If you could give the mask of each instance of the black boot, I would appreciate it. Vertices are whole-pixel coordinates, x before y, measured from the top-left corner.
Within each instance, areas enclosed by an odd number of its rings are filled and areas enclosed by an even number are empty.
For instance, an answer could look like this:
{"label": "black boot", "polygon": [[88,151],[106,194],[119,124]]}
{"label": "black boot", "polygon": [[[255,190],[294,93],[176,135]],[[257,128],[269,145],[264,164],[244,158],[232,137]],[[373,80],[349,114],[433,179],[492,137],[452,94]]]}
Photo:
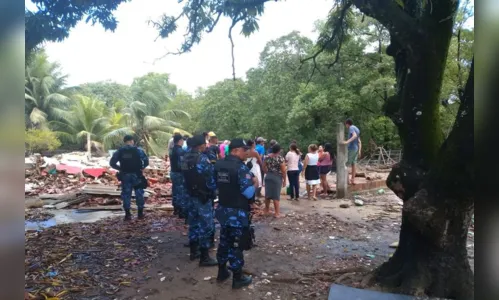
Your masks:
{"label": "black boot", "polygon": [[217,280],[218,282],[222,282],[226,280],[230,277],[230,273],[231,274],[226,265],[227,264],[219,264],[218,267],[218,271]]}
{"label": "black boot", "polygon": [[201,254],[200,255],[199,247],[198,243],[194,242],[190,242],[189,244],[190,250],[190,260],[193,261],[199,258]]}
{"label": "black boot", "polygon": [[138,209],[138,219],[144,219],[144,214],[143,209]]}
{"label": "black boot", "polygon": [[130,211],[131,210],[125,210],[125,214],[124,221],[130,221],[132,218]]}
{"label": "black boot", "polygon": [[243,275],[242,270],[237,270],[239,271],[233,271],[233,278],[232,287],[233,289],[237,289],[250,285],[252,282],[252,277],[250,276]]}
{"label": "black boot", "polygon": [[209,249],[203,248],[201,249],[200,250],[200,259],[199,266],[204,267],[217,266],[218,264],[217,260],[210,257],[209,254]]}

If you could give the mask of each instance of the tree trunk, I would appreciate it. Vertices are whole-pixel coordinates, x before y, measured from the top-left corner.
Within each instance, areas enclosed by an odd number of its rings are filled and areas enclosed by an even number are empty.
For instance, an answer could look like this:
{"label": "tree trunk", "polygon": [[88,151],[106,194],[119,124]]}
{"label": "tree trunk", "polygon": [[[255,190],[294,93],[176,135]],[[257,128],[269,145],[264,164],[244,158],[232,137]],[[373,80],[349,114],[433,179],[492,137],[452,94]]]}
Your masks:
{"label": "tree trunk", "polygon": [[[447,298],[474,299],[474,277],[469,264],[466,245],[468,230],[474,210],[474,196],[473,192],[474,182],[473,166],[474,128],[474,63],[473,61],[467,84],[453,130],[439,152],[437,159],[416,193],[404,202],[399,246],[392,258],[377,270],[377,280],[384,284],[399,287],[401,292],[418,295],[428,295]],[[409,193],[404,193],[405,198]]]}
{"label": "tree trunk", "polygon": [[90,133],[87,132],[87,154],[88,158],[91,158],[91,137]]}

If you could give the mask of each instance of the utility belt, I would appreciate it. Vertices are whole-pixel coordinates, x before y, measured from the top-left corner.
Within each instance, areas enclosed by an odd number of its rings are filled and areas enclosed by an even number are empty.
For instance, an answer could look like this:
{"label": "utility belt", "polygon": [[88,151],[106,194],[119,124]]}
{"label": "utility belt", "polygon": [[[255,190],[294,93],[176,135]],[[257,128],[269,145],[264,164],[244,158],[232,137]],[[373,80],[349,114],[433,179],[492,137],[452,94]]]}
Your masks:
{"label": "utility belt", "polygon": [[188,191],[188,193],[191,197],[195,197],[199,199],[202,204],[206,204],[210,199],[214,199],[214,193],[212,192],[208,192],[200,191],[196,189],[197,190],[194,190]]}
{"label": "utility belt", "polygon": [[121,171],[116,174],[117,179],[121,182],[123,182],[123,175],[126,174],[134,174],[138,176],[139,182],[134,188],[142,189],[146,189],[149,185],[149,183],[147,179],[140,170],[140,172],[123,172]]}

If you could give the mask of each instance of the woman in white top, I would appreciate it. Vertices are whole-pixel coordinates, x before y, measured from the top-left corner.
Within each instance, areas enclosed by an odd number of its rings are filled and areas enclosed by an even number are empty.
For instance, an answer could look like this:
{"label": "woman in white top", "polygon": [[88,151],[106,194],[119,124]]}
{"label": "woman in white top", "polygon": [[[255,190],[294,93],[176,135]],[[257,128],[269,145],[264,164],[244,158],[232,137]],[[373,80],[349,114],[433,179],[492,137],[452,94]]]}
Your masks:
{"label": "woman in white top", "polygon": [[300,156],[301,154],[297,148],[297,145],[294,143],[292,143],[289,148],[289,152],[287,153],[285,158],[287,167],[287,174],[289,182],[290,194],[290,198],[287,200],[294,200],[298,201],[299,195],[299,177],[300,171],[299,167],[300,161]]}
{"label": "woman in white top", "polygon": [[318,148],[316,144],[311,144],[308,149],[309,153],[306,155],[304,163],[304,170],[302,174],[306,180],[306,186],[308,198],[309,200],[312,199],[317,202],[316,192],[317,194],[317,188],[320,183],[320,178],[318,164],[319,156],[317,152]]}
{"label": "woman in white top", "polygon": [[253,140],[248,140],[247,142],[247,146],[251,147],[249,152],[248,153],[248,157],[246,161],[247,163],[250,162],[252,163],[252,167],[250,171],[254,174],[258,181],[258,188],[262,188],[262,176],[261,167],[263,163],[260,156],[256,151],[255,149],[256,145]]}

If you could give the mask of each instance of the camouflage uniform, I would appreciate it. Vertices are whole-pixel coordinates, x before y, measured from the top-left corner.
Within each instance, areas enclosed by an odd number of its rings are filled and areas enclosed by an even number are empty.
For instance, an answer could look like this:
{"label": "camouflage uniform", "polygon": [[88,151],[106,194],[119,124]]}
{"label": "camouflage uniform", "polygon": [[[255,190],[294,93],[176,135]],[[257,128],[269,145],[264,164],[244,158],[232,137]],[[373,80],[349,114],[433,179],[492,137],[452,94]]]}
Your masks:
{"label": "camouflage uniform", "polygon": [[[249,230],[249,210],[245,210],[234,208],[225,208],[219,204],[215,213],[221,227],[220,234],[220,241],[218,246],[217,257],[219,264],[225,265],[228,261],[232,270],[241,270],[244,264],[243,250],[239,247],[239,243],[243,235],[243,230]],[[252,181],[249,169],[246,165],[241,164],[239,171],[239,185],[241,193],[247,198],[250,199],[255,195],[255,188]]]}
{"label": "camouflage uniform", "polygon": [[[188,208],[189,239],[190,242],[198,242],[200,248],[209,248],[211,245],[210,241],[214,230],[213,207],[213,199],[212,197],[204,203],[198,197],[188,196],[187,204]],[[204,154],[202,154],[196,167],[199,174],[203,174],[206,179],[206,183],[209,190],[215,191],[216,187],[214,176],[214,170],[213,165],[209,162],[208,157]]]}
{"label": "camouflage uniform", "polygon": [[[130,210],[132,193],[133,189],[135,192],[136,203],[139,211],[142,211],[144,207],[144,189],[135,187],[141,182],[139,176],[141,175],[142,169],[146,168],[149,164],[149,160],[147,156],[144,151],[140,148],[130,145],[125,145],[117,150],[113,155],[110,161],[110,166],[115,169],[120,170],[120,178],[122,191],[121,192],[121,196],[123,203],[123,207],[126,212]],[[131,150],[131,148],[137,149],[139,157],[142,162],[142,168],[137,170],[134,172],[123,172],[121,167],[122,161],[120,161],[121,157],[123,152]],[[120,162],[120,167],[116,164]]]}

